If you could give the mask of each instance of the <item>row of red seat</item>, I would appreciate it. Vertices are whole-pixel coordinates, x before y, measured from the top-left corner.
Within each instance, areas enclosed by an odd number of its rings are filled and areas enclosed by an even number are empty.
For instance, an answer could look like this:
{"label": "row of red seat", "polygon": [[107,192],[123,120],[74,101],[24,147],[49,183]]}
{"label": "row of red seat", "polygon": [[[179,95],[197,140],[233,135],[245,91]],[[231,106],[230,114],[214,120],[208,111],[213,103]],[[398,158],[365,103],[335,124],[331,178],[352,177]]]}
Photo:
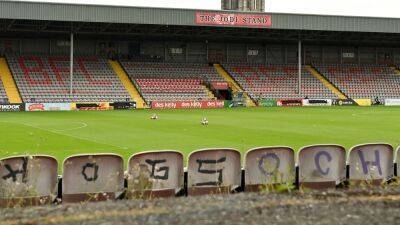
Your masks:
{"label": "row of red seat", "polygon": [[145,94],[164,93],[199,93],[204,92],[201,85],[201,81],[197,79],[161,79],[146,78],[142,79],[135,79],[140,88],[140,91]]}
{"label": "row of red seat", "polygon": [[201,82],[200,80],[194,79],[151,79],[148,78],[144,79],[136,79],[137,83],[169,83],[190,84],[200,84]]}
{"label": "row of red seat", "polygon": [[[54,81],[50,78],[50,74],[46,71],[47,63],[50,67],[52,72],[55,76],[57,81],[61,85],[65,83],[69,80],[69,67],[59,65],[62,63],[69,62],[69,57],[60,57],[52,56],[48,57],[30,56],[22,56],[18,58],[19,67],[22,69],[26,80],[31,86],[52,86]],[[76,57],[75,60],[78,66],[75,70],[82,75],[90,85],[109,86],[113,84],[107,80],[101,80],[95,79],[93,75],[89,73],[85,64],[88,62],[97,62],[100,60],[96,57]]]}
{"label": "row of red seat", "polygon": [[[361,74],[367,72],[371,72],[374,74],[379,75],[383,73],[383,69],[381,68],[362,68],[358,67],[352,68],[342,68],[332,67],[328,67],[328,72],[333,74],[341,72],[341,73],[354,74]],[[366,75],[368,75],[367,73]]]}
{"label": "row of red seat", "polygon": [[273,73],[270,75],[274,75],[279,72],[286,73],[283,75],[293,75],[298,73],[298,68],[292,67],[274,67],[276,66],[270,67],[267,68],[267,67],[260,65],[262,66],[248,67],[247,66],[241,67],[234,67],[233,70],[235,72],[239,72],[237,73],[244,72],[255,72],[255,73],[259,72],[265,74]]}

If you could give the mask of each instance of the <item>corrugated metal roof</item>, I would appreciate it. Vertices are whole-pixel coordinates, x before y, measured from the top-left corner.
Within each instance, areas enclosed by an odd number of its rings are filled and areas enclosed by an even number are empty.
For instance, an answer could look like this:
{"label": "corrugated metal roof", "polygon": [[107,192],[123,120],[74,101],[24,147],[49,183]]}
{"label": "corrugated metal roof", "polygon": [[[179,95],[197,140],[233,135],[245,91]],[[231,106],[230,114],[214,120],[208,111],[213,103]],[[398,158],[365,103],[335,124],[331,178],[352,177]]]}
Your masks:
{"label": "corrugated metal roof", "polygon": [[[195,21],[195,9],[150,8],[138,7],[111,6],[97,5],[62,4],[58,3],[45,3],[16,1],[0,1],[0,19],[18,19],[35,20],[58,21],[87,22],[121,23],[132,24],[148,24],[171,25],[196,26]],[[359,17],[319,15],[301,14],[266,13],[272,16],[272,27],[263,29],[287,29],[310,30],[339,31],[366,32],[400,33],[400,18]],[[214,10],[205,10],[209,12]]]}

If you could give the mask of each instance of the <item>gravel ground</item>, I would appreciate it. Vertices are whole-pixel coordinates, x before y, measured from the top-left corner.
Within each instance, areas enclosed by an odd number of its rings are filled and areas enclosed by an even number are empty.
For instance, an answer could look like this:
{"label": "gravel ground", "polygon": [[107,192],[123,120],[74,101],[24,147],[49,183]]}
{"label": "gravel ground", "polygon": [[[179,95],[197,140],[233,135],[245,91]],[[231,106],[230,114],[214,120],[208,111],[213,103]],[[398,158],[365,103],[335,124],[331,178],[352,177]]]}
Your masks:
{"label": "gravel ground", "polygon": [[400,188],[391,188],[368,190],[364,189],[317,191],[303,193],[298,191],[284,194],[268,193],[242,193],[231,195],[222,195],[146,200],[138,200],[92,203],[9,209],[0,209],[0,224],[25,224],[29,225],[40,224],[90,224],[97,225],[130,224],[172,224],[176,225],[221,224],[233,225],[238,224],[277,224],[281,225],[298,224],[322,225],[339,224],[366,225],[383,224],[399,224],[400,218],[399,210],[400,206]]}

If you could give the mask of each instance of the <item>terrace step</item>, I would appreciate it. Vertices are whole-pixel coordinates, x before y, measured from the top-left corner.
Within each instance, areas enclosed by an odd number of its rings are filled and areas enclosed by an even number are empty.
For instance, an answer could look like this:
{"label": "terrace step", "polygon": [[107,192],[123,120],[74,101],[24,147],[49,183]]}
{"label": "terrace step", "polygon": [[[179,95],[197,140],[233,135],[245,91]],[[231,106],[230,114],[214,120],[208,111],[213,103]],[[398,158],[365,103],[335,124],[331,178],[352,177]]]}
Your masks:
{"label": "terrace step", "polygon": [[252,107],[256,106],[255,102],[251,99],[249,95],[245,92],[229,73],[219,64],[214,64],[214,68],[217,70],[218,74],[224,78],[224,79],[228,84],[231,89],[232,89],[233,93],[242,92],[243,92],[243,95],[246,99],[246,104],[248,107]]}
{"label": "terrace step", "polygon": [[0,58],[0,77],[2,82],[9,101],[9,102],[13,104],[17,104],[22,103],[22,100],[20,94],[16,85],[13,77],[10,71],[9,67],[5,58]]}
{"label": "terrace step", "polygon": [[146,103],[142,97],[139,92],[133,84],[129,77],[124,70],[118,61],[108,60],[109,63],[113,69],[116,74],[117,74],[125,88],[133,99],[136,101],[137,108],[146,108]]}
{"label": "terrace step", "polygon": [[212,91],[204,85],[202,85],[203,88],[207,94],[208,98],[211,99],[216,99],[216,98]]}
{"label": "terrace step", "polygon": [[316,78],[327,88],[337,95],[339,99],[347,99],[346,95],[340,90],[336,87],[313,67],[309,65],[306,65],[305,67],[308,72],[309,72]]}

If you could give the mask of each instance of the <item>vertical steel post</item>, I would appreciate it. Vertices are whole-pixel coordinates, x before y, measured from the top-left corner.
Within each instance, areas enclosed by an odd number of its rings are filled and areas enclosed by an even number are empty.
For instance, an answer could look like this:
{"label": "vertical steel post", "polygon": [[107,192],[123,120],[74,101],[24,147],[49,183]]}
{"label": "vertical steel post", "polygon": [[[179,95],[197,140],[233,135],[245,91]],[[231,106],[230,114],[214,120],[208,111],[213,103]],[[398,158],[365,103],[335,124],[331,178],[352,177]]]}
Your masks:
{"label": "vertical steel post", "polygon": [[300,39],[298,42],[298,94],[301,95],[301,87],[302,81],[301,83],[302,73],[302,44]]}
{"label": "vertical steel post", "polygon": [[73,84],[74,68],[74,39],[74,35],[71,31],[70,40],[70,94],[72,98],[73,90]]}

